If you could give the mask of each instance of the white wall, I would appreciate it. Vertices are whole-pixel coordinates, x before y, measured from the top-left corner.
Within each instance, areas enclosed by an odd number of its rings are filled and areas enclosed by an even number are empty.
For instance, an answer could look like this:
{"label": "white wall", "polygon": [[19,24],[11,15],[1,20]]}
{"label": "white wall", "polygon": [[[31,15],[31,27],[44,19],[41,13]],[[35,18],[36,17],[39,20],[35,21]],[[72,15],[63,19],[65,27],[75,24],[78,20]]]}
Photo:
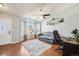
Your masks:
{"label": "white wall", "polygon": [[[0,20],[5,21],[7,24],[7,29],[6,29],[4,34],[6,35],[2,35],[1,33],[0,38],[0,45],[6,44],[15,43],[21,41],[20,37],[19,39],[20,35],[20,19],[17,17],[4,13],[0,13]],[[11,33],[11,35],[8,34],[10,29]]]}
{"label": "white wall", "polygon": [[[78,28],[79,30],[79,4],[75,5],[67,9],[66,9],[63,11],[56,14],[55,13],[55,17],[64,17],[64,23],[58,24],[53,26],[52,24],[52,26],[46,25],[46,21],[45,20],[42,24],[42,32],[53,31],[54,30],[58,30],[60,34],[61,35],[67,37],[68,37],[72,36],[71,31],[76,28]],[[52,15],[51,19],[53,17]]]}
{"label": "white wall", "polygon": [[0,45],[7,44],[7,43],[11,43],[12,40],[11,35],[10,33],[9,35],[9,29],[11,32],[11,17],[7,15],[0,13],[0,22],[4,23],[4,28],[3,26],[4,31],[1,33],[0,31]]}

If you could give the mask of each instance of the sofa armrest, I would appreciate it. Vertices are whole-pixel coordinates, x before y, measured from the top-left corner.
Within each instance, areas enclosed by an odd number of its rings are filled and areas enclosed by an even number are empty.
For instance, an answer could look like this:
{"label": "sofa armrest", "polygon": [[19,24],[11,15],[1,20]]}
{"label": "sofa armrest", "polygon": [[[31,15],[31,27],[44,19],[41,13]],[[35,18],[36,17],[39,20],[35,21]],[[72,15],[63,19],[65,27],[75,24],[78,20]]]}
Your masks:
{"label": "sofa armrest", "polygon": [[37,35],[39,36],[43,36],[43,34],[41,33],[39,34]]}

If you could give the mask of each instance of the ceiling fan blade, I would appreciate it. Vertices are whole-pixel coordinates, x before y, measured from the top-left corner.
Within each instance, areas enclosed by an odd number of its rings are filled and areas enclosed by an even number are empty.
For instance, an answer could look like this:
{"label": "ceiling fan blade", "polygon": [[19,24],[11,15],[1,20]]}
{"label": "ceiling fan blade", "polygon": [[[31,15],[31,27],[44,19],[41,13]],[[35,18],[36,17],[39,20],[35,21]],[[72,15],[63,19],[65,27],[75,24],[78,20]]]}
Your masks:
{"label": "ceiling fan blade", "polygon": [[43,16],[44,20],[45,19],[47,18]]}
{"label": "ceiling fan blade", "polygon": [[45,14],[42,16],[50,16],[52,14]]}

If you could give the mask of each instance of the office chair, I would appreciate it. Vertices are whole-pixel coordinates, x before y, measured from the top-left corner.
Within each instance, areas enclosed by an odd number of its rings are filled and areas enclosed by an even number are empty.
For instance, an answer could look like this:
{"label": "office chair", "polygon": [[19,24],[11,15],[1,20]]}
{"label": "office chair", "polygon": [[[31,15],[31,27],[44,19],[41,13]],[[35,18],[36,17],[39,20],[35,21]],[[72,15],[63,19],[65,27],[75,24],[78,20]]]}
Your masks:
{"label": "office chair", "polygon": [[59,44],[61,46],[59,47],[54,51],[62,50],[60,51],[63,51],[63,41],[61,39],[59,34],[57,30],[54,30],[53,32],[55,39],[53,40],[53,44]]}

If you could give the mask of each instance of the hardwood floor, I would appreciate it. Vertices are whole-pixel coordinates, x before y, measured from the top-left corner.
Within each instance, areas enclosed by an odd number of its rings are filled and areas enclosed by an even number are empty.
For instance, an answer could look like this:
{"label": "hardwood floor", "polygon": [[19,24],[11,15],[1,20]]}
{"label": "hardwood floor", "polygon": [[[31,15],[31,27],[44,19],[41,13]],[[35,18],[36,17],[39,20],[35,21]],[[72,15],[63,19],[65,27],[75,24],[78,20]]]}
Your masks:
{"label": "hardwood floor", "polygon": [[50,49],[49,49],[42,54],[42,56],[62,56],[63,54],[63,52],[61,51],[56,51],[57,48],[60,47],[58,44],[53,45]]}
{"label": "hardwood floor", "polygon": [[0,46],[0,55],[3,56],[29,56],[30,55],[28,51],[20,44],[22,43],[19,43],[15,44],[11,44]]}
{"label": "hardwood floor", "polygon": [[[27,51],[21,43],[24,43],[22,42],[14,44],[11,44],[0,46],[0,56],[30,56],[29,52]],[[55,51],[55,49],[56,49],[60,46],[58,45],[53,45],[53,46],[42,54],[42,56],[61,56],[62,54],[63,53],[59,51]],[[28,43],[29,43],[29,42],[28,41]]]}

